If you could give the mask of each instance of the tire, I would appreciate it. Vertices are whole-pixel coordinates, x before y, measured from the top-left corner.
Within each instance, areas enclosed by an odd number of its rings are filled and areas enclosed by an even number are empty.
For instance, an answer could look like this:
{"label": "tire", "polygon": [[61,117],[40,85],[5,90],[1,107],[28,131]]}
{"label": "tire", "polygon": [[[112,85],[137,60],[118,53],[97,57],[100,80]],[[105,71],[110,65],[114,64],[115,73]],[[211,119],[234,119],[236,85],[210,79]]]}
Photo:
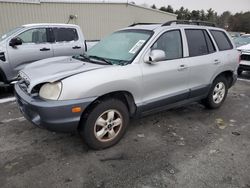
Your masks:
{"label": "tire", "polygon": [[129,122],[129,113],[126,105],[122,101],[115,99],[108,99],[103,101],[102,101],[91,109],[89,113],[84,118],[80,125],[80,134],[88,146],[93,149],[102,149],[110,147],[118,143],[125,133],[127,126]]}
{"label": "tire", "polygon": [[[203,100],[203,104],[208,108],[210,109],[214,109],[218,108],[222,105],[226,98],[228,91],[228,82],[226,78],[222,76],[218,76],[214,81],[212,85],[208,95],[206,99]],[[221,89],[221,90],[219,89],[220,87]],[[216,94],[217,91],[217,96]]]}
{"label": "tire", "polygon": [[238,75],[241,75],[243,71],[238,69],[237,72]]}

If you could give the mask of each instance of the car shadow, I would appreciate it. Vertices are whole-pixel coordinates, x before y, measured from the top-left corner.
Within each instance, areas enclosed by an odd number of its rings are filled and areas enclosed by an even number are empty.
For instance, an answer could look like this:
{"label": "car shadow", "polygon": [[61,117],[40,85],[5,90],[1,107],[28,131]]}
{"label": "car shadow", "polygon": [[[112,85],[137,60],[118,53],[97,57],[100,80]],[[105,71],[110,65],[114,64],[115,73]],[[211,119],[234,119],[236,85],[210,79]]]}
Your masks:
{"label": "car shadow", "polygon": [[8,85],[8,86],[0,84],[0,99],[13,96],[14,94],[14,86],[12,85]]}

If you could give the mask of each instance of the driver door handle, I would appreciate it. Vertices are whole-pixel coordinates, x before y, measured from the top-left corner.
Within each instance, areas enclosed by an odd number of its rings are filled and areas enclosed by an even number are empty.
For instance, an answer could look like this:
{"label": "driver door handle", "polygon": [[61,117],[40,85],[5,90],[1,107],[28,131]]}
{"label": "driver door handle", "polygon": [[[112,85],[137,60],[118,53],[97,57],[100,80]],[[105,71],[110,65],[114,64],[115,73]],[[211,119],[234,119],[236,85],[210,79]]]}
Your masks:
{"label": "driver door handle", "polygon": [[74,47],[71,48],[73,49],[80,49],[82,47],[78,46],[74,46]]}
{"label": "driver door handle", "polygon": [[41,51],[50,51],[50,48],[43,48],[41,49],[39,50]]}

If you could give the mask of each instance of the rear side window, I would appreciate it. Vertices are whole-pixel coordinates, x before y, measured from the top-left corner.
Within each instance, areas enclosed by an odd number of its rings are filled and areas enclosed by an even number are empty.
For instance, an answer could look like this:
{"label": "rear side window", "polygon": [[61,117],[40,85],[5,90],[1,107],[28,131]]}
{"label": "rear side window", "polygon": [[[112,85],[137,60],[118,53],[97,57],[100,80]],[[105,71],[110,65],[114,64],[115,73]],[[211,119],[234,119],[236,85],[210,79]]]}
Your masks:
{"label": "rear side window", "polygon": [[233,48],[233,47],[228,37],[225,33],[226,32],[214,30],[210,30],[211,33],[215,40],[218,47],[220,51],[229,50]]}
{"label": "rear side window", "polygon": [[210,53],[212,53],[216,51],[215,47],[210,37],[207,32],[207,31],[204,30],[203,32],[204,32],[205,37],[207,45],[208,51]]}
{"label": "rear side window", "polygon": [[53,28],[54,35],[55,39],[55,42],[62,42],[77,41],[78,39],[78,37],[77,30],[73,28]]}
{"label": "rear side window", "polygon": [[[189,56],[191,57],[205,55],[211,53],[209,52],[211,51],[209,50],[213,51],[213,47],[211,46],[212,44],[210,38],[209,40],[209,36],[206,37],[206,32],[205,30],[193,29],[186,29],[185,31],[187,39],[189,50]],[[207,40],[209,42],[210,44],[207,44]],[[210,48],[211,48],[210,50],[209,49]],[[210,39],[210,42],[209,41]]]}

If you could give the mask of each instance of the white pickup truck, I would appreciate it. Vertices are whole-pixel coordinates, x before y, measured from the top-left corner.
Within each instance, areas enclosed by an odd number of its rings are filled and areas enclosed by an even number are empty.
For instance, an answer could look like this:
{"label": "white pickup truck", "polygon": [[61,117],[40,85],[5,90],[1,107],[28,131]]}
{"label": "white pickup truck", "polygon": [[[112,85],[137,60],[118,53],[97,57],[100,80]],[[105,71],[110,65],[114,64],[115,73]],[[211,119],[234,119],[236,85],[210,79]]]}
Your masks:
{"label": "white pickup truck", "polygon": [[0,82],[9,83],[17,78],[18,71],[28,64],[42,59],[59,56],[69,56],[83,54],[89,48],[93,46],[97,42],[89,42],[87,43],[82,32],[80,27],[76,25],[68,24],[29,24],[16,28],[1,36],[0,37]]}

